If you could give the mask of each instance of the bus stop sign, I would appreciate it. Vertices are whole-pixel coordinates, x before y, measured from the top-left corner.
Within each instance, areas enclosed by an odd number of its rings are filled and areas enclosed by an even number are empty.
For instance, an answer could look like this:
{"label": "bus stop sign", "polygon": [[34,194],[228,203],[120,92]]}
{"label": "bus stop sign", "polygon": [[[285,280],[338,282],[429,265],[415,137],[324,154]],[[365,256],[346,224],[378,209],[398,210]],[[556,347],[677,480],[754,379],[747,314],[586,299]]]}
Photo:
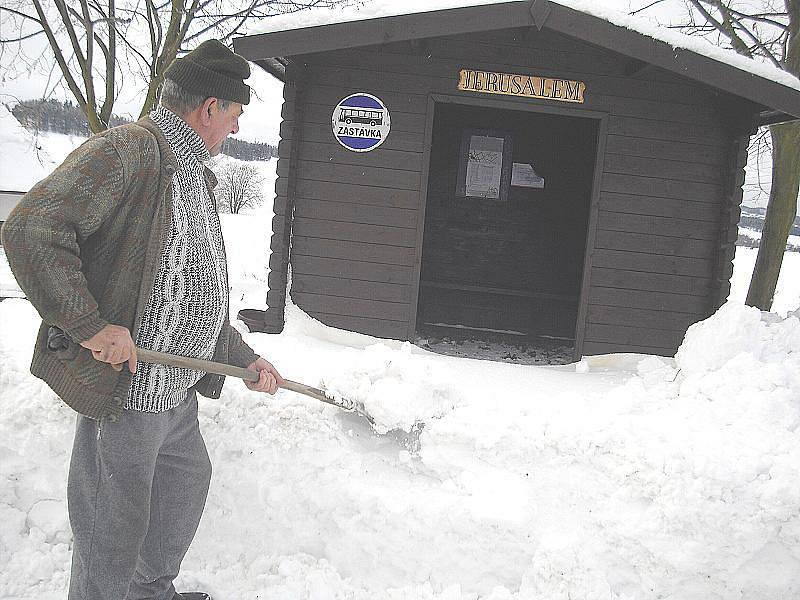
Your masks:
{"label": "bus stop sign", "polygon": [[341,100],[334,109],[332,115],[332,129],[334,136],[340,144],[351,151],[360,152],[365,152],[373,150],[382,144],[390,132],[390,120],[389,111],[380,99],[364,92],[350,95]]}

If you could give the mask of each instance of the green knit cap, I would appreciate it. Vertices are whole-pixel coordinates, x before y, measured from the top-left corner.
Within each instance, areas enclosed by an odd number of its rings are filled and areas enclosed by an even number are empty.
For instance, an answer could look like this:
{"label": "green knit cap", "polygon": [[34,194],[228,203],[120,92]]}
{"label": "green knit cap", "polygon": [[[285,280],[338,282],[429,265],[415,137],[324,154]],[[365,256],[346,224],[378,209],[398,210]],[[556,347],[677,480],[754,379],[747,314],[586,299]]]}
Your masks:
{"label": "green knit cap", "polygon": [[242,81],[251,75],[249,64],[243,57],[235,53],[218,40],[213,39],[205,41],[183,57],[174,60],[165,72],[165,77],[173,81],[188,92],[208,98],[213,97],[248,105],[250,98],[250,87]]}

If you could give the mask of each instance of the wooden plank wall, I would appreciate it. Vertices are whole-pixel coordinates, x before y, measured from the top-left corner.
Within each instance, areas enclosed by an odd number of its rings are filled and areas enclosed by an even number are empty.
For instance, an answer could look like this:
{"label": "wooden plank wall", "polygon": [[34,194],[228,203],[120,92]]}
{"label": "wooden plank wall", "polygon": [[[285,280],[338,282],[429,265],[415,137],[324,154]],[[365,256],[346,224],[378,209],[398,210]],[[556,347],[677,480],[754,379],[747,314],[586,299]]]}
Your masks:
{"label": "wooden plank wall", "polygon": [[[287,151],[279,156],[276,168],[281,175],[276,179],[275,196],[275,214],[272,221],[271,253],[269,263],[270,269],[268,280],[267,309],[264,316],[264,332],[277,333],[283,330],[289,258],[292,207],[296,196],[296,182],[295,171],[289,167],[298,157],[290,152],[293,140],[297,141],[295,123],[303,117],[302,111],[297,110],[297,99],[302,97],[302,92],[298,93],[298,89],[302,90],[305,74],[293,69],[286,74],[291,76],[284,86],[284,102],[280,129],[281,139],[279,147]],[[299,150],[299,144],[295,143],[295,147]],[[290,170],[294,175],[289,177]]]}
{"label": "wooden plank wall", "polygon": [[[545,30],[498,31],[304,56],[292,59],[304,64],[307,78],[302,108],[289,92],[284,106],[273,241],[283,235],[289,190],[289,158],[296,153],[292,260],[294,300],[311,314],[329,324],[385,337],[407,338],[415,310],[419,253],[418,224],[425,184],[422,179],[428,99],[430,93],[480,97],[455,90],[459,69],[466,68],[555,76],[587,82],[585,109],[609,114],[585,327],[581,340],[584,354],[630,351],[672,354],[689,324],[706,317],[719,302],[722,263],[718,260],[724,200],[728,201],[724,234],[729,231],[731,189],[723,180],[730,175],[732,135],[719,110],[734,101],[667,72],[651,69],[630,78],[631,60]],[[391,111],[392,129],[386,143],[369,153],[347,152],[331,134],[331,113],[338,100],[359,90],[379,95]],[[285,254],[275,242],[269,296],[279,305],[280,270]],[[503,96],[511,102],[551,106],[564,104]],[[294,116],[300,107],[304,113],[297,147]]]}

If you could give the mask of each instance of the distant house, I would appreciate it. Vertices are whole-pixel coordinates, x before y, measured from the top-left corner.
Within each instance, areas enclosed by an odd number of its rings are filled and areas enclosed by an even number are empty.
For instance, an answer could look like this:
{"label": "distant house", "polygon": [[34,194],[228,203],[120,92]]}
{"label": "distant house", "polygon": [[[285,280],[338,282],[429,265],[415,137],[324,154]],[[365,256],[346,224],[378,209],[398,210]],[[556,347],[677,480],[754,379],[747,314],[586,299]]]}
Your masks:
{"label": "distant house", "polygon": [[[24,294],[16,282],[5,259],[4,251],[0,242],[0,300],[11,297],[11,298],[24,297]],[[0,227],[24,193],[22,192],[0,191]]]}
{"label": "distant house", "polygon": [[294,303],[329,325],[384,337],[410,339],[425,329],[457,330],[573,339],[576,356],[622,351],[673,355],[689,325],[712,314],[728,297],[749,138],[757,126],[800,118],[800,83],[779,70],[721,51],[703,52],[700,42],[650,24],[652,31],[543,0],[525,0],[319,25],[247,36],[234,41],[235,50],[285,82],[267,309],[257,326],[269,332],[282,329],[288,266]]}
{"label": "distant house", "polygon": [[0,224],[6,220],[11,211],[16,205],[25,192],[13,191],[6,191],[0,190]]}

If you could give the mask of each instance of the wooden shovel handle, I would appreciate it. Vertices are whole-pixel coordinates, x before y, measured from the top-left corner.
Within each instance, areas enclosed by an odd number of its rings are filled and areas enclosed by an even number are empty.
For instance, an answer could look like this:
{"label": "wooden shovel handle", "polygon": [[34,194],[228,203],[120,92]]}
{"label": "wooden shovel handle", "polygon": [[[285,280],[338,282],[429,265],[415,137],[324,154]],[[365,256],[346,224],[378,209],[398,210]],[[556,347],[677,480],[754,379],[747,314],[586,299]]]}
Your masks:
{"label": "wooden shovel handle", "polygon": [[236,377],[247,381],[256,382],[259,378],[258,372],[222,363],[186,357],[164,353],[141,348],[136,349],[138,359],[143,362],[159,364],[170,366],[197,370],[215,374]]}
{"label": "wooden shovel handle", "polygon": [[[222,363],[174,355],[141,348],[137,348],[137,356],[140,361],[144,362],[197,370],[215,374],[239,378],[246,381],[255,382],[259,380],[258,372],[248,369]],[[322,390],[302,383],[284,379],[281,388],[287,389],[348,410],[353,410],[349,402],[336,399],[329,396]]]}

